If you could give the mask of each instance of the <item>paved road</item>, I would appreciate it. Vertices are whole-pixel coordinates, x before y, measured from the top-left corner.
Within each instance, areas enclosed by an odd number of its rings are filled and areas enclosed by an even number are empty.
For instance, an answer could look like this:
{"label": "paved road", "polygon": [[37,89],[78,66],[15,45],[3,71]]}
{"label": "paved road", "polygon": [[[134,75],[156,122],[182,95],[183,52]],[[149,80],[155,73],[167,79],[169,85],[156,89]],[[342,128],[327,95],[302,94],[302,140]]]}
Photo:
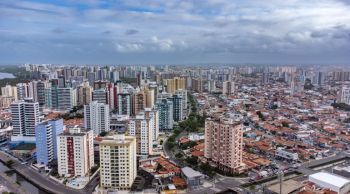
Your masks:
{"label": "paved road", "polygon": [[5,188],[0,188],[0,192],[6,192],[4,191],[12,192],[20,194],[29,194],[29,193],[25,191],[17,185],[12,180],[11,181],[9,177],[5,177],[8,176],[4,173],[0,173],[0,184],[1,182],[0,186],[3,186],[7,188],[8,189],[2,190]]}
{"label": "paved road", "polygon": [[[168,139],[170,136],[167,138],[166,138],[163,144],[164,145],[163,147],[164,155],[169,157],[169,160],[176,164],[177,165],[181,167],[185,167],[186,165],[181,161],[176,158],[172,151],[167,148],[166,144],[168,140]],[[177,142],[180,137],[184,136],[184,133],[186,132],[182,132],[176,137],[175,142]],[[179,149],[176,147],[177,145],[173,148],[175,149]]]}
{"label": "paved road", "polygon": [[[15,162],[14,163],[12,167],[19,173],[27,179],[33,182],[33,184],[38,185],[45,190],[50,192],[51,193],[64,194],[68,193],[71,194],[81,194],[92,193],[92,192],[94,188],[93,187],[97,185],[98,181],[97,182],[98,177],[93,178],[86,188],[81,190],[77,190],[70,188],[67,187],[51,179],[50,178],[39,173],[35,170],[28,166],[22,164],[16,160],[11,159]],[[10,159],[8,156],[1,152],[0,153],[0,158],[2,161],[6,161]]]}

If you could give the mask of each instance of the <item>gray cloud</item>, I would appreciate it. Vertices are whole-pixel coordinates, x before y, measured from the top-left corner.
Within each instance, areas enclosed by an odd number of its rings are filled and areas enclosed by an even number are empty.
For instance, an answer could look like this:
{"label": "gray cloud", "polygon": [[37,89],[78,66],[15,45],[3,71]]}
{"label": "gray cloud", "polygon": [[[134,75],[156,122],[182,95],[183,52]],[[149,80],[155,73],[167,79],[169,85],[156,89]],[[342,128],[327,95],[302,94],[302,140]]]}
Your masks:
{"label": "gray cloud", "polygon": [[129,29],[125,31],[125,35],[133,35],[139,33],[139,31],[134,29]]}
{"label": "gray cloud", "polygon": [[[259,0],[248,0],[243,2],[236,0],[212,0],[199,2],[194,0],[185,1],[175,0],[162,1],[158,0],[150,2],[127,0],[115,4],[105,1],[90,0],[88,3],[81,0],[62,0],[68,4],[37,3],[19,0],[3,0],[0,4],[0,15],[2,24],[0,28],[0,41],[6,43],[6,47],[0,45],[0,53],[8,53],[0,56],[1,61],[7,61],[13,58],[28,62],[40,57],[40,51],[46,51],[47,59],[66,60],[70,59],[75,61],[84,60],[106,60],[115,61],[115,59],[129,61],[134,60],[139,56],[138,60],[153,61],[161,61],[166,59],[178,61],[213,60],[232,62],[236,59],[258,60],[274,61],[279,59],[282,63],[288,54],[295,55],[300,62],[304,59],[310,60],[315,56],[329,56],[328,61],[336,60],[332,56],[337,56],[337,60],[349,61],[350,57],[345,51],[350,51],[350,43],[349,39],[350,7],[346,1],[330,0],[289,0],[283,1],[273,0],[268,4]],[[320,57],[315,57],[315,61],[322,62]],[[90,58],[85,55],[97,55]],[[80,7],[84,3],[84,10]]]}
{"label": "gray cloud", "polygon": [[53,30],[52,28],[52,32],[56,34],[61,34],[65,32],[63,29],[58,28],[54,28]]}

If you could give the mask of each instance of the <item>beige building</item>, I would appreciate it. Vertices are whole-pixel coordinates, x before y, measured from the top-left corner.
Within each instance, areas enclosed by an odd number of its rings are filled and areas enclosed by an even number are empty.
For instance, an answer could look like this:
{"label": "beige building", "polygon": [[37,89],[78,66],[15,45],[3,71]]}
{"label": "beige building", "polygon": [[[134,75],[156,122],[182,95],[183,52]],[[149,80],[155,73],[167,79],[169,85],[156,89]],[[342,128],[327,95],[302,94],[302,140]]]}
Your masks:
{"label": "beige building", "polygon": [[151,88],[147,88],[145,89],[146,99],[146,107],[149,108],[153,108],[155,104],[155,97],[156,97],[155,93],[155,89]]}
{"label": "beige building", "polygon": [[60,176],[68,177],[77,176],[86,176],[94,165],[94,159],[93,136],[93,130],[86,130],[82,129],[77,126],[72,127],[68,127],[68,130],[61,134],[57,138],[57,154],[58,168],[58,172]]}
{"label": "beige building", "polygon": [[10,107],[11,103],[15,101],[15,98],[11,96],[0,96],[0,105],[2,108],[6,108]]}
{"label": "beige building", "polygon": [[92,100],[92,93],[93,89],[90,85],[89,87],[89,82],[83,82],[78,88],[77,97],[78,105],[85,105],[89,104]]}
{"label": "beige building", "polygon": [[14,97],[14,100],[17,100],[17,88],[16,86],[12,86],[8,84],[6,86],[1,88],[1,95],[5,97]]}
{"label": "beige building", "polygon": [[143,90],[140,90],[138,91],[134,94],[133,95],[132,101],[133,115],[135,115],[142,111],[143,111],[146,106],[146,96]]}
{"label": "beige building", "polygon": [[192,81],[192,90],[200,93],[203,92],[203,83],[202,79],[198,78],[193,78]]}
{"label": "beige building", "polygon": [[174,94],[176,90],[182,89],[185,90],[186,88],[186,80],[185,78],[175,77],[172,79],[165,79],[164,82],[164,86],[166,86],[166,91],[169,93]]}
{"label": "beige building", "polygon": [[205,123],[205,157],[211,161],[217,164],[220,170],[231,173],[241,172],[240,171],[242,167],[243,139],[243,133],[242,126],[241,122],[234,121],[233,119],[221,117],[222,118],[208,118]]}
{"label": "beige building", "polygon": [[104,138],[103,139],[100,144],[100,185],[102,189],[121,190],[126,190],[130,189],[137,175],[136,152],[136,138],[132,136],[126,136],[123,134],[122,134]]}
{"label": "beige building", "polygon": [[235,83],[232,81],[226,81],[224,82],[223,83],[223,95],[230,96],[228,95],[233,95],[235,90]]}

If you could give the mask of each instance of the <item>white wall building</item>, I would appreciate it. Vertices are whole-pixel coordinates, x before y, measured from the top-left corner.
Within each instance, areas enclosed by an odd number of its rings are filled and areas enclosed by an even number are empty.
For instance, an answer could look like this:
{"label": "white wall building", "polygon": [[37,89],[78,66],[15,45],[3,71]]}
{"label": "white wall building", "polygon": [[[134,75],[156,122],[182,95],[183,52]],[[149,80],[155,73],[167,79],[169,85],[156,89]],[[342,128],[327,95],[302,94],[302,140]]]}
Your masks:
{"label": "white wall building", "polygon": [[141,112],[134,117],[132,117],[129,121],[128,129],[127,131],[128,135],[135,136],[136,138],[137,146],[137,154],[141,156],[147,156],[151,154],[152,154],[153,137],[154,127],[154,117],[152,117],[146,116],[144,112]]}
{"label": "white wall building", "polygon": [[280,147],[276,149],[276,151],[275,155],[285,159],[292,160],[296,160],[300,159],[298,157],[298,153],[287,150]]}
{"label": "white wall building", "polygon": [[347,86],[343,86],[341,89],[339,96],[339,100],[342,104],[343,103],[350,105],[350,87]]}
{"label": "white wall building", "polygon": [[58,168],[58,172],[60,176],[68,177],[75,176],[84,176],[88,175],[89,170],[94,166],[94,158],[93,135],[93,130],[84,130],[78,127],[79,126],[75,126],[70,128],[68,126],[68,131],[58,135],[57,142],[57,154]]}
{"label": "white wall building", "polygon": [[338,193],[339,194],[346,194],[350,192],[350,180],[340,176],[326,172],[319,172],[308,176],[310,177],[309,178],[309,181],[314,183],[318,186],[322,188],[326,188]]}
{"label": "white wall building", "polygon": [[27,100],[16,101],[11,104],[12,121],[13,131],[13,135],[16,136],[31,136],[35,137],[35,128],[37,124],[39,124],[40,120],[39,115],[39,104],[38,102],[34,102],[30,99],[25,99]]}
{"label": "white wall building", "polygon": [[108,105],[103,103],[98,103],[97,101],[93,101],[88,105],[84,105],[84,127],[87,129],[91,129],[93,130],[95,135],[97,135],[104,131],[106,132],[110,130],[110,122],[109,107]]}
{"label": "white wall building", "polygon": [[152,136],[153,136],[152,140],[155,141],[156,141],[159,135],[159,111],[155,109],[147,108],[145,108],[144,112],[147,117],[153,117],[153,132]]}

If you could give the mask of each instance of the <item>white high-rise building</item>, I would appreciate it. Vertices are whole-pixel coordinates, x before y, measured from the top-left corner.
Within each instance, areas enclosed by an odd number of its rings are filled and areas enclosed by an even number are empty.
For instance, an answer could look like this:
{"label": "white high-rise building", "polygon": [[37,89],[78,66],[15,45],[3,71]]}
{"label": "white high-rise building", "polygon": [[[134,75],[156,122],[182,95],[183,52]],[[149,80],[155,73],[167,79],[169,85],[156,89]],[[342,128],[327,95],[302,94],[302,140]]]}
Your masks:
{"label": "white high-rise building", "polygon": [[26,98],[30,97],[29,90],[30,92],[29,85],[26,83],[19,83],[16,85],[17,89],[17,100],[24,100]]}
{"label": "white high-rise building", "polygon": [[130,189],[137,175],[137,167],[136,160],[137,162],[136,153],[136,138],[132,136],[126,136],[123,134],[122,134],[104,138],[103,139],[100,144],[100,184],[103,189],[126,190]]}
{"label": "white high-rise building", "polygon": [[89,171],[94,165],[94,158],[93,135],[93,130],[84,130],[76,126],[68,127],[68,131],[65,132],[58,135],[57,142],[57,154],[58,168],[58,172],[60,176],[68,177],[73,176],[84,176],[88,175]]}
{"label": "white high-rise building", "polygon": [[339,94],[339,100],[342,104],[343,103],[350,105],[350,87],[348,86],[343,86],[341,89],[341,90]]}
{"label": "white high-rise building", "polygon": [[151,154],[152,154],[153,137],[154,127],[154,117],[152,117],[146,116],[144,112],[140,112],[134,117],[133,117],[129,120],[128,131],[127,130],[128,135],[134,136],[136,137],[137,145],[137,154],[141,156],[147,156]]}
{"label": "white high-rise building", "polygon": [[153,129],[153,141],[156,141],[159,135],[159,111],[155,109],[147,108],[145,108],[144,112],[147,117],[153,117],[153,126],[154,124]]}
{"label": "white high-rise building", "polygon": [[84,127],[87,129],[91,129],[93,130],[95,135],[97,135],[104,131],[105,132],[109,131],[110,129],[110,122],[109,107],[108,105],[103,103],[98,103],[97,101],[93,101],[88,105],[84,105]]}
{"label": "white high-rise building", "polygon": [[35,129],[36,125],[40,123],[39,113],[39,104],[38,102],[34,102],[30,99],[25,99],[27,100],[16,101],[11,104],[12,121],[13,131],[13,136],[30,136],[35,137]]}

